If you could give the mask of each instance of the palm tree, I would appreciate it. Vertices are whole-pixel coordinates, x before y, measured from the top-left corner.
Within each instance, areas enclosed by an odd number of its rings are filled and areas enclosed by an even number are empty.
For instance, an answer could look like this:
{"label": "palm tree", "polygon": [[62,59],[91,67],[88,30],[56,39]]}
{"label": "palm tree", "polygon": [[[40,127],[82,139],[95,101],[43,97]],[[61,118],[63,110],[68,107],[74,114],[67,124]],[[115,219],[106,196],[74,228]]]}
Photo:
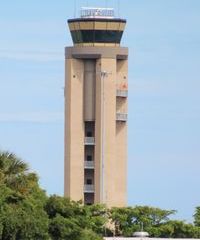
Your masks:
{"label": "palm tree", "polygon": [[0,152],[0,171],[2,171],[6,176],[17,175],[26,172],[28,169],[28,165],[16,156],[15,154],[7,152]]}
{"label": "palm tree", "polygon": [[21,193],[24,194],[30,191],[32,187],[36,184],[38,179],[36,174],[28,172],[29,168],[27,163],[24,162],[14,154],[13,153],[5,152],[0,152],[0,184],[4,184],[8,187]]}

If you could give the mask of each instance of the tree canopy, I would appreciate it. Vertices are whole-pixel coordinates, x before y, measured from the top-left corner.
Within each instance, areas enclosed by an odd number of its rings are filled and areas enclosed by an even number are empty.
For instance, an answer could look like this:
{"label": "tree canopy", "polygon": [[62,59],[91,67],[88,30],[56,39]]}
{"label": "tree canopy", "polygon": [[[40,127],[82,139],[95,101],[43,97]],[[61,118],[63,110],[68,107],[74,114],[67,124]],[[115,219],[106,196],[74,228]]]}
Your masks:
{"label": "tree canopy", "polygon": [[195,226],[196,226],[200,227],[200,206],[196,207],[196,208],[194,216],[194,222]]}
{"label": "tree canopy", "polygon": [[22,239],[48,239],[48,216],[44,209],[44,204],[46,203],[47,197],[44,191],[39,187],[37,174],[28,172],[29,168],[28,165],[22,161],[13,154],[6,152],[1,152],[0,155],[0,239]]}
{"label": "tree canopy", "polygon": [[39,186],[37,174],[30,171],[28,164],[23,161],[13,154],[8,152],[0,152],[0,239],[5,240],[30,240],[34,239],[41,240],[102,240],[104,235],[132,236],[133,232],[141,230],[141,226],[149,233],[151,237],[176,238],[200,238],[200,207],[197,207],[194,214],[194,224],[189,224],[183,221],[172,220],[171,217],[177,211],[171,210],[165,210],[158,208],[146,206],[140,206],[108,209],[105,205],[96,205],[86,206],[79,202],[71,201],[68,199],[57,195],[48,196],[43,189]]}

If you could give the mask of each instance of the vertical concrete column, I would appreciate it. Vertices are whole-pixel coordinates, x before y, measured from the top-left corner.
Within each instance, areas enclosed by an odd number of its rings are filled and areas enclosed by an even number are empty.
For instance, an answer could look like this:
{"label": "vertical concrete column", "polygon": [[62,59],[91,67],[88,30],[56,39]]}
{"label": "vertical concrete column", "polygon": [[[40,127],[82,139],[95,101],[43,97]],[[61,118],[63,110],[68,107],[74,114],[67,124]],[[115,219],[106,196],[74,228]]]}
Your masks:
{"label": "vertical concrete column", "polygon": [[96,89],[95,108],[95,120],[96,118],[95,125],[95,194],[94,199],[95,203],[101,203],[101,182],[102,184],[101,177],[101,172],[102,166],[101,162],[102,156],[102,130],[101,132],[102,124],[101,118],[102,100],[102,87],[101,68],[101,59],[98,59],[96,62]]}
{"label": "vertical concrete column", "polygon": [[[116,154],[115,171],[119,173],[115,175],[115,190],[117,193],[118,203],[118,207],[125,206],[127,202],[127,122],[123,122],[117,121],[116,128]],[[126,60],[118,60],[117,63],[117,79],[116,77],[117,82],[116,89],[119,90],[128,90],[128,61]],[[127,98],[123,97],[117,97],[117,111],[122,112],[127,112]]]}
{"label": "vertical concrete column", "polygon": [[95,179],[97,189],[98,187],[98,192],[100,192],[100,196],[96,196],[96,200],[100,199],[100,202],[107,203],[107,206],[111,206],[115,205],[115,198],[116,194],[115,189],[115,158],[116,160],[115,153],[116,143],[115,139],[116,131],[116,59],[110,58],[101,58],[97,63],[97,70],[98,74],[96,81],[96,132],[96,143],[97,141],[95,152],[95,160],[97,160],[99,165],[96,170]]}
{"label": "vertical concrete column", "polygon": [[87,121],[94,121],[95,119],[95,94],[96,76],[96,60],[89,60],[85,59],[84,62],[84,120]]}
{"label": "vertical concrete column", "polygon": [[83,60],[72,59],[66,59],[65,68],[66,68],[65,85],[65,107],[66,105],[65,112],[65,140],[66,138],[65,145],[65,184],[64,188],[66,197],[69,197],[74,200],[83,200],[84,198],[83,189],[84,191],[84,130],[83,107],[83,87],[84,77],[83,79],[84,67]]}

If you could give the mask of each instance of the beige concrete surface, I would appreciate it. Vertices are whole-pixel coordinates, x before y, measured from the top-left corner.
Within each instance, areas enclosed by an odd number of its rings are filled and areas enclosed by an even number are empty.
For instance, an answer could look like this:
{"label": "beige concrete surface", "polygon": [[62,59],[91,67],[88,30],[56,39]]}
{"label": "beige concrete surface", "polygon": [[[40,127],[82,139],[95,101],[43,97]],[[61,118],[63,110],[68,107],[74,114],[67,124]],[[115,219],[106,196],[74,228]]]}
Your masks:
{"label": "beige concrete surface", "polygon": [[[64,195],[74,200],[82,200],[86,203],[103,203],[110,207],[121,207],[126,206],[127,200],[127,121],[118,119],[117,114],[128,114],[127,101],[127,96],[118,96],[116,91],[128,91],[128,49],[124,47],[94,43],[94,45],[66,47],[65,52],[65,152],[65,170]],[[91,28],[100,29],[124,29],[126,23],[99,22],[92,25],[89,21],[81,24],[74,23],[70,25],[70,29],[87,29]],[[93,167],[87,168],[92,163],[88,161],[92,161]],[[88,141],[94,141],[93,143]]]}

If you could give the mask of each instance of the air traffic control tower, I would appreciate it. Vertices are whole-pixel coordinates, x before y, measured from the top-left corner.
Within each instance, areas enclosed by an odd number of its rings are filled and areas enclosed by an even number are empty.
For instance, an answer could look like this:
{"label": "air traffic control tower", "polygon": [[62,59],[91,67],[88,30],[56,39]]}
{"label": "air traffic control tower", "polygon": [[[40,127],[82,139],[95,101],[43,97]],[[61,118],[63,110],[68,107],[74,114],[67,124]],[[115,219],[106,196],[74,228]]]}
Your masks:
{"label": "air traffic control tower", "polygon": [[65,48],[65,181],[65,196],[69,197],[73,200],[83,200],[85,204],[103,203],[110,207],[114,206],[121,207],[126,205],[127,190],[126,189],[127,185],[126,181],[127,175],[127,114],[128,78],[127,74],[128,70],[128,49],[120,46],[121,39],[126,25],[126,20],[119,18],[114,18],[114,9],[90,8],[82,8],[80,18],[69,19],[68,23],[74,46]]}

